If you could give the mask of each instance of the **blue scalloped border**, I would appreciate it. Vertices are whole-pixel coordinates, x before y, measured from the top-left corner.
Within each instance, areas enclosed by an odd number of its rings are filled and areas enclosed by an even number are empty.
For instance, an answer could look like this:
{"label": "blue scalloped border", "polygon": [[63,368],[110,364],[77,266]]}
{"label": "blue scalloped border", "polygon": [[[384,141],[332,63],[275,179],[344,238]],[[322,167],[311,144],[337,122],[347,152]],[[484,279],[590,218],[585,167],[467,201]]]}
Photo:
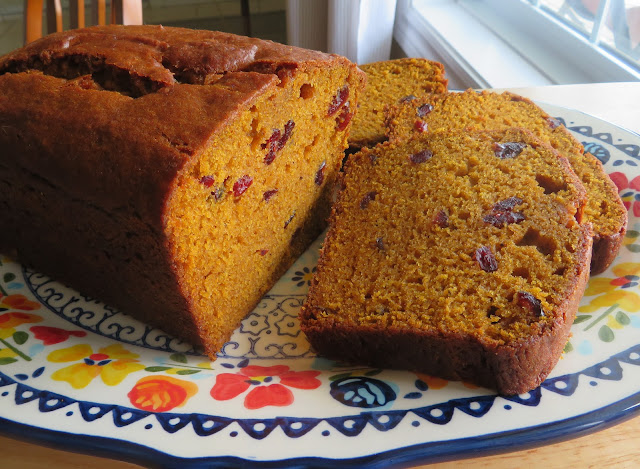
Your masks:
{"label": "blue scalloped border", "polygon": [[[409,464],[427,464],[457,459],[463,450],[468,457],[486,456],[512,450],[522,450],[554,442],[558,442],[606,428],[635,416],[640,410],[640,391],[626,398],[591,412],[567,419],[542,425],[454,440],[429,442],[356,458],[340,459],[306,457],[272,461],[250,461],[253,468],[279,468],[285,464],[289,468],[315,467],[320,468],[351,467],[367,467],[373,469],[405,466]],[[115,458],[143,465],[152,465],[169,469],[246,468],[248,460],[226,456],[194,458],[183,458],[172,456],[149,447],[117,439],[85,435],[81,439],[74,434],[29,426],[0,417],[0,431],[10,436],[59,449],[66,449],[109,458]]]}
{"label": "blue scalloped border", "polygon": [[[17,406],[37,401],[40,412],[53,412],[77,403],[81,417],[88,423],[111,414],[115,427],[123,427],[152,416],[167,433],[173,434],[190,424],[196,434],[203,437],[214,435],[233,423],[238,424],[249,437],[260,440],[265,438],[278,427],[290,438],[300,438],[324,421],[338,432],[348,437],[358,436],[366,426],[370,425],[380,431],[391,431],[410,413],[432,424],[443,425],[449,422],[457,410],[474,417],[483,417],[492,407],[499,394],[486,395],[455,399],[427,406],[411,409],[368,411],[353,415],[326,418],[292,417],[283,416],[265,419],[242,419],[195,413],[186,414],[169,412],[156,413],[118,405],[79,400],[50,391],[38,389],[20,382],[0,371],[0,390],[7,386],[15,385],[14,400]],[[542,389],[564,396],[571,396],[577,390],[580,375],[591,378],[590,385],[597,386],[597,380],[620,381],[624,375],[621,363],[640,366],[640,343],[603,361],[578,372],[548,379],[537,388],[526,394],[500,397],[513,403],[533,407],[538,406],[542,399]],[[417,427],[421,421],[415,420],[412,424]],[[3,391],[2,396],[7,397],[9,391]]]}

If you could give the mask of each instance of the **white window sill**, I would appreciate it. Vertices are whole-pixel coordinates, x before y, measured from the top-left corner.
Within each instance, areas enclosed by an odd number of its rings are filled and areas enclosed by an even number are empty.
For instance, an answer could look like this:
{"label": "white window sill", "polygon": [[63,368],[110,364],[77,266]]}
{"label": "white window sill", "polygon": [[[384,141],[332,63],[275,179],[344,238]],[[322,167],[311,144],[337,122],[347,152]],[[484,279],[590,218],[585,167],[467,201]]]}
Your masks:
{"label": "white window sill", "polygon": [[559,84],[638,80],[638,76],[623,66],[612,65],[609,58],[596,51],[593,45],[587,44],[527,5],[516,1],[479,0],[471,1],[433,0],[399,0],[393,37],[408,56],[432,58],[444,64],[448,74],[451,89],[478,88],[504,88]]}
{"label": "white window sill", "polygon": [[[394,37],[408,56],[432,58],[445,64],[451,89],[480,88],[496,88],[522,86],[540,86],[553,83],[524,59],[499,37],[457,3],[445,0],[421,5],[419,1],[411,5],[403,5],[397,10]],[[405,4],[412,3],[406,0]]]}

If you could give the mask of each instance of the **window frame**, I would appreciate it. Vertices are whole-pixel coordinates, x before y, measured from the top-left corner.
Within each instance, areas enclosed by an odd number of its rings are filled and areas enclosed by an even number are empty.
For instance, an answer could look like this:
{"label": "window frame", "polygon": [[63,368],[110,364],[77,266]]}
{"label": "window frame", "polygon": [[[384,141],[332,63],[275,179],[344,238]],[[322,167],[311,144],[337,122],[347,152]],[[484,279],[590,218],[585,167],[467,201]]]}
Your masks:
{"label": "window frame", "polygon": [[[640,81],[640,71],[636,70],[605,49],[598,47],[576,31],[573,31],[560,20],[525,1],[483,0],[432,0],[427,7],[411,0],[398,0],[394,38],[407,55],[429,57],[443,62],[457,82],[476,88],[531,86],[551,84]],[[481,38],[483,50],[478,53],[478,38]],[[506,70],[514,73],[506,78],[501,76]],[[443,21],[449,15],[452,21]],[[431,15],[425,14],[428,10],[435,14]]]}

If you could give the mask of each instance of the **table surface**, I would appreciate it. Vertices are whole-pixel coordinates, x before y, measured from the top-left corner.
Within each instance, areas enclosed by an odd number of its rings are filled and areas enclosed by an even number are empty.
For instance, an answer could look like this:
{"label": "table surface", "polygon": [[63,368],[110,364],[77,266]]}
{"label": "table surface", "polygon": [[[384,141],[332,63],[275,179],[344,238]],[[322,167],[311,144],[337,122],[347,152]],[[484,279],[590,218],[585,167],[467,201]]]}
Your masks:
{"label": "table surface", "polygon": [[[623,468],[640,467],[640,450],[637,443],[640,432],[640,415],[622,423],[579,437],[555,444],[497,455],[464,460],[464,467],[470,469],[489,468],[496,469],[520,467],[568,468],[581,467],[610,467]],[[568,85],[528,88],[517,88],[508,90],[537,101],[579,110],[640,134],[640,82],[628,83],[612,83]],[[0,466],[8,469],[19,468],[23,469],[42,468],[58,469],[62,468],[131,469],[140,467],[133,464],[53,449],[0,436]],[[446,462],[429,465],[429,469],[446,469],[460,466],[459,462]]]}

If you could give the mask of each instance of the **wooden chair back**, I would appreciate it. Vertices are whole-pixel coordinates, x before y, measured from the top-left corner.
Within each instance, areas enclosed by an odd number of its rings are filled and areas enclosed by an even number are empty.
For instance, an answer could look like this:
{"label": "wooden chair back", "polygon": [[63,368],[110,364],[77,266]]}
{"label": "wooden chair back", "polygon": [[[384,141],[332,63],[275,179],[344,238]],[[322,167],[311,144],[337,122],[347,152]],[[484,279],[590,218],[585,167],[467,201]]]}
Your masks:
{"label": "wooden chair back", "polygon": [[[63,21],[61,0],[25,0],[24,19],[25,45],[43,36],[43,12],[46,7],[47,33],[63,31]],[[89,24],[85,24],[85,0],[69,0],[69,28],[73,29],[93,25],[107,25],[107,9],[106,0],[91,0],[91,19]],[[142,24],[142,0],[111,0],[110,24]]]}

